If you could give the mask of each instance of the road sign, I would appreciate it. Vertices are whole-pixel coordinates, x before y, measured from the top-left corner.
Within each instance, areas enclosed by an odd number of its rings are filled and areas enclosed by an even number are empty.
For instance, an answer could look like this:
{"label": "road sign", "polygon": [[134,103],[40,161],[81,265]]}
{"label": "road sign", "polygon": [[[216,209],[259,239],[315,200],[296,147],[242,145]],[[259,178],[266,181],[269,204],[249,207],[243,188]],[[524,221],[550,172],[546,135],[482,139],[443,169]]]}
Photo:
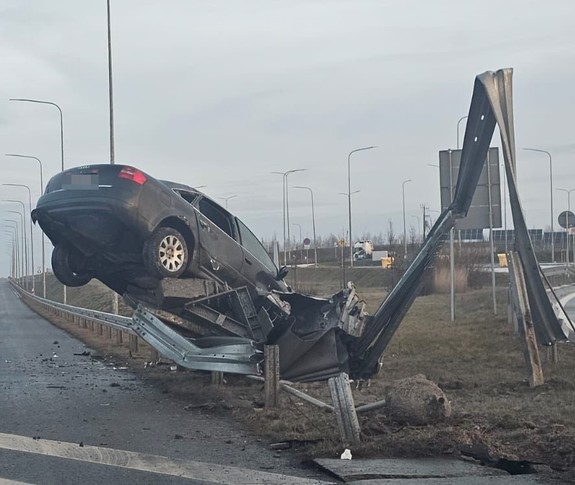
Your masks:
{"label": "road sign", "polygon": [[558,221],[560,226],[564,228],[573,227],[575,226],[575,215],[573,212],[569,211],[563,211],[558,217]]}
{"label": "road sign", "polygon": [[304,249],[309,249],[311,242],[310,238],[306,238],[308,237],[304,238],[303,243]]}
{"label": "road sign", "polygon": [[[502,227],[500,177],[498,148],[490,147],[488,152],[485,163],[468,212],[467,217],[458,220],[455,226],[456,230],[489,228],[489,207],[491,202],[493,228]],[[440,164],[440,181],[442,210],[446,209],[452,202],[459,173],[462,150],[445,150],[439,152]]]}

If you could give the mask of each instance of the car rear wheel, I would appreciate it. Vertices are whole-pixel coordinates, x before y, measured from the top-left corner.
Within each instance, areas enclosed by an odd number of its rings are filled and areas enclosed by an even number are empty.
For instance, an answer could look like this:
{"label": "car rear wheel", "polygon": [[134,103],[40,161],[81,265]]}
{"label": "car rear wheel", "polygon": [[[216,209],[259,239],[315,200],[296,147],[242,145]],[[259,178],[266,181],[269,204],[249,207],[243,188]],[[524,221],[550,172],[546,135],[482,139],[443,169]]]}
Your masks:
{"label": "car rear wheel", "polygon": [[189,259],[188,247],[184,238],[176,229],[169,227],[161,227],[156,230],[145,243],[143,249],[143,257],[146,268],[150,274],[161,278],[166,277],[178,278],[184,273],[187,267]]}
{"label": "car rear wheel", "polygon": [[70,287],[78,287],[86,284],[93,278],[90,274],[82,270],[81,257],[73,253],[73,251],[68,245],[59,244],[53,249],[51,261],[54,274],[59,281],[63,284]]}

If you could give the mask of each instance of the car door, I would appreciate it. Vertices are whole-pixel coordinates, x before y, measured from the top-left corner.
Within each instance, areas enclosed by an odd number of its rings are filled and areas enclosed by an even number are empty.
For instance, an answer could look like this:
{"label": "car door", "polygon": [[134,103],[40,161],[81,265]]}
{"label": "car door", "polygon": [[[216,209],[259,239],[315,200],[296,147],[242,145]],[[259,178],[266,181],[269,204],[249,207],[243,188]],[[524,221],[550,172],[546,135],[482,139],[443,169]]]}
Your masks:
{"label": "car door", "polygon": [[253,284],[267,290],[272,289],[276,289],[282,291],[286,288],[276,280],[278,270],[273,261],[260,241],[242,221],[236,218],[237,225],[244,254],[243,271],[243,277],[248,280]]}
{"label": "car door", "polygon": [[199,201],[198,206],[199,211],[197,215],[200,252],[200,263],[202,269],[217,279],[234,287],[242,284],[241,274],[243,263],[243,250],[238,240],[237,229],[233,217],[220,206],[206,197],[202,197]]}

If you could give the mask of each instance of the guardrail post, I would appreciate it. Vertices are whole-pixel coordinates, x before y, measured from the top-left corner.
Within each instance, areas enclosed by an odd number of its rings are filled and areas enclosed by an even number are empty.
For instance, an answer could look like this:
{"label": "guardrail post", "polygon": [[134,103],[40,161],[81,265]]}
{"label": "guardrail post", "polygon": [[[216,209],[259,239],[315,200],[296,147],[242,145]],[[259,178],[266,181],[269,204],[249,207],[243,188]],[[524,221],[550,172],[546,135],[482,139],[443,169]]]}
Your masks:
{"label": "guardrail post", "polygon": [[123,334],[122,330],[118,329],[115,330],[116,336],[116,343],[117,345],[121,345],[123,342]]}
{"label": "guardrail post", "polygon": [[264,371],[265,379],[264,383],[265,393],[265,408],[272,408],[279,407],[280,376],[279,367],[279,346],[275,345],[264,345]]}
{"label": "guardrail post", "polygon": [[220,371],[212,371],[211,374],[211,384],[216,386],[220,386],[224,384],[224,373]]}
{"label": "guardrail post", "polygon": [[135,353],[139,352],[138,351],[138,337],[135,335],[130,335],[129,338],[129,348],[130,352]]}
{"label": "guardrail post", "polygon": [[360,428],[354,404],[349,378],[346,373],[340,373],[337,377],[333,377],[328,380],[329,389],[332,397],[336,419],[342,440],[344,446],[355,445],[360,444]]}
{"label": "guardrail post", "polygon": [[527,289],[522,266],[520,264],[518,255],[515,251],[511,251],[508,258],[510,278],[514,308],[518,323],[519,332],[524,341],[524,355],[528,372],[529,383],[531,387],[535,387],[544,383],[544,379],[536,337],[528,297]]}
{"label": "guardrail post", "polygon": [[108,325],[106,328],[106,336],[107,340],[111,340],[112,338],[112,327]]}
{"label": "guardrail post", "polygon": [[158,362],[160,358],[160,355],[158,351],[152,347],[150,345],[150,361],[156,363],[154,362]]}

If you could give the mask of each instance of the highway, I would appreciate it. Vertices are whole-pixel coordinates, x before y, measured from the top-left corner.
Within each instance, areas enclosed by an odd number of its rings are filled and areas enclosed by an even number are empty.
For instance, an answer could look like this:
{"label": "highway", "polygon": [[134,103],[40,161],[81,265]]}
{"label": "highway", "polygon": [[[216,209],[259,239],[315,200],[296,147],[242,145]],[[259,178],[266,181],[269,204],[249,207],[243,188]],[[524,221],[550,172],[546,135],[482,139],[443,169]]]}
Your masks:
{"label": "highway", "polygon": [[0,483],[16,482],[42,484],[81,483],[85,485],[107,483],[170,484],[205,483],[238,484],[244,483],[295,484],[318,483],[319,474],[302,468],[287,454],[278,454],[225,419],[205,415],[200,411],[185,411],[183,402],[176,402],[167,395],[137,379],[121,366],[111,366],[83,354],[88,350],[84,345],[37,315],[21,302],[6,280],[1,279],[0,288]]}

